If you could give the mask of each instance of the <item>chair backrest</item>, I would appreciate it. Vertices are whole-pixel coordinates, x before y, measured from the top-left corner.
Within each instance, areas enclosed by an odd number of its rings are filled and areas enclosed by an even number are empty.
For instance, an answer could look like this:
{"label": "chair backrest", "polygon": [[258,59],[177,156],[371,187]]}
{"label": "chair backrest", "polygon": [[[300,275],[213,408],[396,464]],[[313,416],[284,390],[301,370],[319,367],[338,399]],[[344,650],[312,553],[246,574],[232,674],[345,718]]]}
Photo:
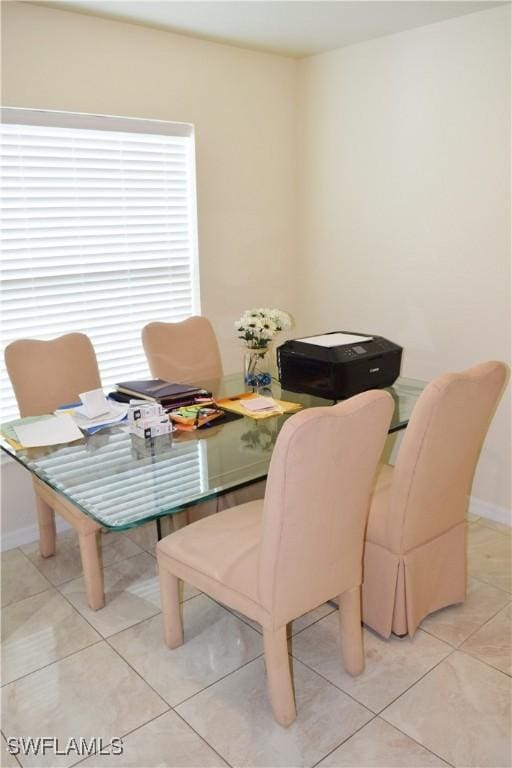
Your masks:
{"label": "chair backrest", "polygon": [[152,376],[177,383],[198,383],[213,379],[219,379],[222,375],[222,364],[218,345],[214,330],[208,319],[200,316],[193,316],[181,322],[172,323],[154,322],[144,326],[142,333],[142,341]]}
{"label": "chair backrest", "polygon": [[401,445],[393,474],[387,519],[387,536],[391,550],[397,553],[404,552],[436,537],[464,520],[474,473],[481,448],[493,415],[505,385],[508,367],[502,362],[486,362],[458,374],[446,374],[433,381],[427,386],[416,404]]}
{"label": "chair backrest", "polygon": [[79,333],[70,333],[49,341],[35,340],[18,340],[8,345],[5,350],[5,362],[22,417],[51,413],[61,405],[78,401],[80,393],[102,387],[94,350],[90,340],[86,335]]}
{"label": "chair backrest", "polygon": [[361,583],[364,533],[369,506],[370,492],[393,412],[393,401],[389,393],[371,390],[334,406],[309,409],[290,417],[280,432],[273,452],[267,480],[263,514],[263,526],[259,568],[259,590],[261,603],[281,624]]}

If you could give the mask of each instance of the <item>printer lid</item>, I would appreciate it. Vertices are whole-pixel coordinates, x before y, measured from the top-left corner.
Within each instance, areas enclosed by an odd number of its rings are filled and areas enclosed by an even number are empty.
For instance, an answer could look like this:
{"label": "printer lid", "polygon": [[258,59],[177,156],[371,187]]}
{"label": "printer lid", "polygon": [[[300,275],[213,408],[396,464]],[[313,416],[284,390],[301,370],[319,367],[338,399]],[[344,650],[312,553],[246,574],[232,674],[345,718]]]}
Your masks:
{"label": "printer lid", "polygon": [[295,340],[299,342],[329,348],[367,342],[372,340],[374,336],[364,336],[338,332],[297,339]]}

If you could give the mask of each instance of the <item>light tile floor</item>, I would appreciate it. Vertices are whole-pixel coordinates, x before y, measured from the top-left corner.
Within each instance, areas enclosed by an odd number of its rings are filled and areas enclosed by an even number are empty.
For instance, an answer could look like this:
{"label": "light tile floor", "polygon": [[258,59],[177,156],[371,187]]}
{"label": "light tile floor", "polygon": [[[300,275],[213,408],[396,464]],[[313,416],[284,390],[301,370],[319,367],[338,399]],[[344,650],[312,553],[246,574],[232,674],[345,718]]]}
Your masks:
{"label": "light tile floor", "polygon": [[[365,629],[366,672],[353,679],[341,669],[336,615],[330,606],[322,606],[294,623],[288,632],[299,718],[288,730],[275,724],[267,697],[260,628],[187,586],[182,590],[186,644],[175,652],[167,650],[162,637],[153,527],[105,537],[104,552],[107,607],[94,613],[86,605],[74,534],[62,536],[57,556],[46,562],[39,557],[36,544],[9,551],[2,556],[2,738],[0,760],[2,766],[113,768],[256,766],[394,767],[457,766],[511,768],[511,635],[512,605],[510,561],[511,530],[474,517],[468,523],[468,597],[465,604],[441,610],[426,619],[412,640],[393,637],[387,642]],[[7,754],[6,738],[56,736],[62,749],[70,738],[101,738],[105,746],[114,738],[123,738],[124,754],[55,755],[50,749],[44,758]]]}

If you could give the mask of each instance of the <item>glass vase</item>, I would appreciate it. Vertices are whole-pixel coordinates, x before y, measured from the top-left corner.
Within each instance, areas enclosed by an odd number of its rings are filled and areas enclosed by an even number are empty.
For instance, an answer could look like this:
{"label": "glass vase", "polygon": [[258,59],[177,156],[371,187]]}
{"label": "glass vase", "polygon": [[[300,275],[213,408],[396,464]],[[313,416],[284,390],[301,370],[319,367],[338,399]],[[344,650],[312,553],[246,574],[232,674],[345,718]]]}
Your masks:
{"label": "glass vase", "polygon": [[246,350],[244,358],[244,379],[246,386],[256,389],[269,387],[271,383],[270,364],[270,355],[268,346],[258,348],[250,348]]}

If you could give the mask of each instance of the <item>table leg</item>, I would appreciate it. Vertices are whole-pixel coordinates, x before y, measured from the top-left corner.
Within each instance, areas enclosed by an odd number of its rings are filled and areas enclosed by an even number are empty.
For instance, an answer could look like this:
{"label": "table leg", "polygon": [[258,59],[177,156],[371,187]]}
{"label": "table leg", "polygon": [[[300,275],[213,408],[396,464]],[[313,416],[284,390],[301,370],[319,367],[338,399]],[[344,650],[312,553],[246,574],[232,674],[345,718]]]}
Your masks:
{"label": "table leg", "polygon": [[55,555],[56,549],[56,537],[55,514],[53,509],[38,495],[36,490],[36,505],[37,509],[39,530],[40,552],[42,557],[46,558]]}
{"label": "table leg", "polygon": [[100,537],[101,533],[98,529],[85,533],[79,533],[79,542],[85,583],[88,605],[93,610],[97,610],[104,607],[105,601],[103,579],[103,572],[100,546],[101,548]]}

